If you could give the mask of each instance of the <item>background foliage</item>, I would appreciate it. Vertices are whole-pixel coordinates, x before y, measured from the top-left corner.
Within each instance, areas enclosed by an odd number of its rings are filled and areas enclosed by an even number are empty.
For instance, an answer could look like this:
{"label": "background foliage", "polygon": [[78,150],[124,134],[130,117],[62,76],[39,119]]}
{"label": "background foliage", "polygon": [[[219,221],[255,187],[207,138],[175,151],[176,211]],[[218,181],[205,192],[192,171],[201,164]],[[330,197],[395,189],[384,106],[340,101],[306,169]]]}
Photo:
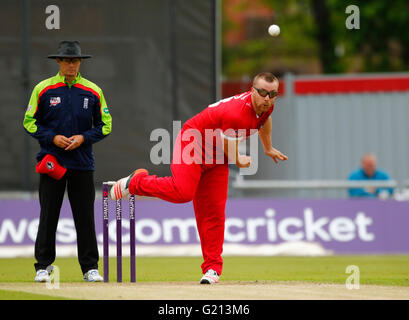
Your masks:
{"label": "background foliage", "polygon": [[[228,78],[237,78],[254,74],[262,70],[268,70],[280,75],[288,71],[305,74],[312,73],[341,73],[364,72],[407,71],[409,66],[409,1],[403,0],[387,1],[383,0],[367,1],[360,0],[354,1],[354,5],[358,6],[360,15],[360,29],[347,30],[345,22],[349,15],[345,11],[347,6],[351,4],[341,0],[258,0],[248,1],[244,0],[230,9],[245,13],[256,1],[272,10],[272,19],[265,26],[265,32],[259,36],[246,39],[237,44],[230,45],[225,42],[225,35],[232,30],[238,30],[239,26],[223,11],[223,75]],[[268,25],[273,23],[278,24],[281,28],[281,35],[275,39],[267,34]],[[222,5],[227,6],[229,1],[224,1]]]}

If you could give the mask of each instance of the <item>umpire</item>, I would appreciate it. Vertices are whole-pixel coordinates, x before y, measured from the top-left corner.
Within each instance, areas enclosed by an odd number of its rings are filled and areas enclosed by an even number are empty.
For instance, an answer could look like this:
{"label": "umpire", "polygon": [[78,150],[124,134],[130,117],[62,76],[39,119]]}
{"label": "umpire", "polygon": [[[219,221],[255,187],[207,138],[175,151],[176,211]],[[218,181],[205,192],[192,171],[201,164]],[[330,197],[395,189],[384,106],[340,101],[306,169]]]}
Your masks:
{"label": "umpire", "polygon": [[102,90],[98,86],[82,77],[79,71],[82,60],[92,56],[82,54],[80,46],[78,41],[63,41],[59,43],[58,53],[47,57],[57,61],[59,68],[57,75],[40,82],[34,87],[25,116],[23,125],[26,131],[39,142],[40,151],[37,155],[37,162],[36,171],[40,174],[39,191],[39,198],[41,209],[37,236],[35,244],[35,265],[36,272],[35,281],[40,282],[50,281],[49,275],[56,255],[55,244],[57,225],[66,188],[71,207],[77,235],[78,258],[85,282],[104,281],[98,271],[98,264],[99,256],[95,232],[94,215],[95,188],[93,179],[94,163],[94,154],[91,146],[111,133],[112,121]]}

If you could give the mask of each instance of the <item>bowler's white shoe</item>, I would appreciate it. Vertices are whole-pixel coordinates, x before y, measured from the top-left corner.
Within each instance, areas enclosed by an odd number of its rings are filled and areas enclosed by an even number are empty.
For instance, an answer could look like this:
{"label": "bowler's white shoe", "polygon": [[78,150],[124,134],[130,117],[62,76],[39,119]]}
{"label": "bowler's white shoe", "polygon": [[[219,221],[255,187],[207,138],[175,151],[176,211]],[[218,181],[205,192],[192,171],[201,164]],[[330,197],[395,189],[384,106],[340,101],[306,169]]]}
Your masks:
{"label": "bowler's white shoe", "polygon": [[91,282],[103,282],[104,279],[103,278],[99,273],[97,269],[92,269],[90,270],[84,274],[84,278],[83,276],[84,281]]}
{"label": "bowler's white shoe", "polygon": [[148,171],[145,169],[137,169],[127,177],[121,179],[117,181],[111,189],[110,192],[111,199],[116,200],[117,200],[128,197],[130,195],[129,188],[129,184],[132,178],[136,175],[143,173],[147,175]]}
{"label": "bowler's white shoe", "polygon": [[209,269],[203,276],[201,279],[200,284],[214,284],[219,282],[219,276],[217,272],[212,269]]}
{"label": "bowler's white shoe", "polygon": [[36,271],[35,281],[38,282],[50,282],[50,279],[48,271],[44,269],[40,269]]}

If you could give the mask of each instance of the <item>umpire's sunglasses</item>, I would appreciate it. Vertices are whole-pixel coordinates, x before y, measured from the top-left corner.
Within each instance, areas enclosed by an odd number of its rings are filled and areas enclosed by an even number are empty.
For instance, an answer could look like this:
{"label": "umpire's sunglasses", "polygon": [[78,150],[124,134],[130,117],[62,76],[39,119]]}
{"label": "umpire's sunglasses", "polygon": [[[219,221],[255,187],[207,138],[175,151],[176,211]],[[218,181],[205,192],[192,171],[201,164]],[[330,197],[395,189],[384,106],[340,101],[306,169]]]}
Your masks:
{"label": "umpire's sunglasses", "polygon": [[266,97],[268,94],[270,99],[276,97],[278,95],[278,91],[272,90],[274,91],[268,91],[264,89],[260,89],[256,87],[253,86],[253,88],[257,90],[258,94],[263,97]]}

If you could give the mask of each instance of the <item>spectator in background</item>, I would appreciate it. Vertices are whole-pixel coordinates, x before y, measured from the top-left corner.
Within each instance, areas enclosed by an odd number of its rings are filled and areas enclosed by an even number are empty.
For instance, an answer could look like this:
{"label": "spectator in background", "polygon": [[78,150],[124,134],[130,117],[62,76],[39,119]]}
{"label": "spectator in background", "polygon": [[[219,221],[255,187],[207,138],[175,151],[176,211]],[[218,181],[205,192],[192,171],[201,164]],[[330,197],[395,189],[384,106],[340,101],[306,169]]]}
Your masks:
{"label": "spectator in background", "polygon": [[[361,159],[361,168],[356,171],[352,172],[349,177],[349,180],[357,181],[360,180],[391,180],[388,174],[382,171],[376,169],[376,156],[372,154],[364,154]],[[378,197],[381,192],[387,192],[389,196],[393,194],[393,188],[381,188],[370,187],[366,188],[357,188],[349,189],[349,197]]]}

